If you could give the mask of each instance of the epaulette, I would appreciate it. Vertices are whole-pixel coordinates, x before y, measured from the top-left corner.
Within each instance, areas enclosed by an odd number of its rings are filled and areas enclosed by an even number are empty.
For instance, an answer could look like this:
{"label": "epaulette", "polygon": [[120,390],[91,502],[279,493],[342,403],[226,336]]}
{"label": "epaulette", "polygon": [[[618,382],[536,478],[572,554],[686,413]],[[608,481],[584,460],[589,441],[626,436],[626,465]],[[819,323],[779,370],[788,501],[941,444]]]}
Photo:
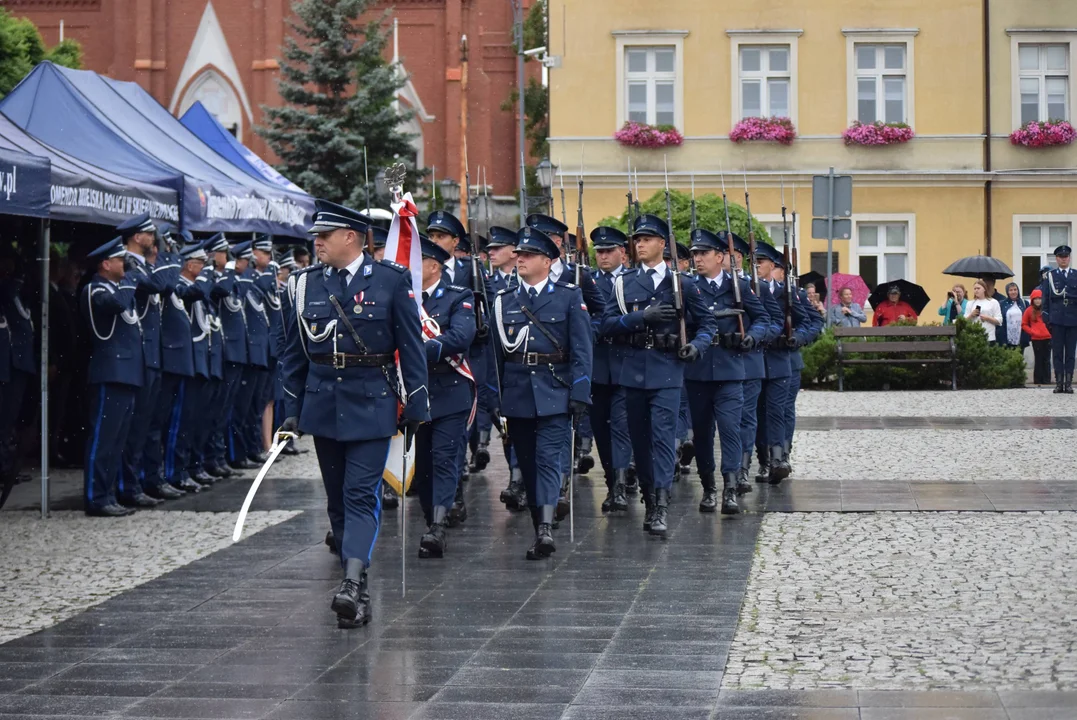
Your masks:
{"label": "epaulette", "polygon": [[309,266],[295,270],[290,273],[289,277],[296,277],[302,274],[321,269],[325,267],[321,265],[309,265]]}
{"label": "epaulette", "polygon": [[384,260],[379,261],[381,265],[391,268],[401,273],[407,272],[408,268],[404,266],[390,260],[382,259]]}
{"label": "epaulette", "polygon": [[554,284],[558,286],[564,287],[569,289],[573,289],[577,287],[575,284],[565,281],[558,280]]}
{"label": "epaulette", "polygon": [[516,291],[517,287],[507,287],[500,290],[495,294],[499,296],[507,294],[508,293],[512,293]]}
{"label": "epaulette", "polygon": [[448,289],[454,290],[460,292],[465,292],[469,293],[473,290],[462,286],[452,285],[447,285]]}

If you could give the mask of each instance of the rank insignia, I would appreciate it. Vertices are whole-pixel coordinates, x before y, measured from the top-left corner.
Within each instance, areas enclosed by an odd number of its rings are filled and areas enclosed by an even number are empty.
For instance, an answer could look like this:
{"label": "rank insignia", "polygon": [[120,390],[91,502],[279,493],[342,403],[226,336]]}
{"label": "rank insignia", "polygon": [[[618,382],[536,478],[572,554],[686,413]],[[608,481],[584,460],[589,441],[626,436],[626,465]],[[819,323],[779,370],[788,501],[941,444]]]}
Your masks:
{"label": "rank insignia", "polygon": [[364,277],[370,276],[372,274],[373,264],[369,264],[364,267]]}

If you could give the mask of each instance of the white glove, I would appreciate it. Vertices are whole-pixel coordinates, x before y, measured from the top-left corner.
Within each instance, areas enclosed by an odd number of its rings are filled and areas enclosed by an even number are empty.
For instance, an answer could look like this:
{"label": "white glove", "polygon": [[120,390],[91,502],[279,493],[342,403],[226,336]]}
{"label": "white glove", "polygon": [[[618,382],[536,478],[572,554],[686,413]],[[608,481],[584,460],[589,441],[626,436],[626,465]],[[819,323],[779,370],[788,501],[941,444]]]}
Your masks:
{"label": "white glove", "polygon": [[236,266],[236,261],[234,260],[230,260],[226,263],[225,268],[227,270],[234,270]]}

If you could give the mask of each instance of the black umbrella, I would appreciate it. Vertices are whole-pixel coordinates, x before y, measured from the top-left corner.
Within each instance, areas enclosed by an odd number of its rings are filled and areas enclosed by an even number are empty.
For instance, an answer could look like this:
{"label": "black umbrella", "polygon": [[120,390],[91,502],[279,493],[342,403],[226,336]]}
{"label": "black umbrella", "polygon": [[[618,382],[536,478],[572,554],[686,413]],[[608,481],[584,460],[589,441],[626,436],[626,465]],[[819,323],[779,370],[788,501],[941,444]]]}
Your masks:
{"label": "black umbrella", "polygon": [[998,280],[1013,277],[1015,273],[1002,261],[990,256],[977,255],[959,259],[944,269],[943,274],[961,277],[991,279]]}
{"label": "black umbrella", "polygon": [[810,271],[798,277],[798,283],[799,287],[803,288],[808,284],[812,284],[815,288],[821,299],[825,300],[827,293],[826,281],[823,275],[815,271]]}
{"label": "black umbrella", "polygon": [[918,315],[922,313],[930,301],[929,297],[923,287],[902,279],[879,284],[872,292],[869,298],[872,308],[876,309],[886,302],[890,289],[896,287],[901,291],[901,299],[910,305]]}

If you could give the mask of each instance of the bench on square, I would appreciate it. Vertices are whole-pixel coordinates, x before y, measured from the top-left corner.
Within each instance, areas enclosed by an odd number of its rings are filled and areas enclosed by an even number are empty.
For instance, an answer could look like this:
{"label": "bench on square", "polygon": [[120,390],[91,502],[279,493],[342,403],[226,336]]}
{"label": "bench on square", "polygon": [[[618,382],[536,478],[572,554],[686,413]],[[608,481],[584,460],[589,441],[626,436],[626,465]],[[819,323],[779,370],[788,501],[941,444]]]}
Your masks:
{"label": "bench on square", "polygon": [[[951,365],[952,389],[957,390],[956,326],[911,326],[861,327],[834,327],[834,333],[837,343],[838,387],[839,392],[844,390],[844,366],[859,364],[936,364],[947,363]],[[885,355],[887,357],[846,357],[851,354]],[[938,357],[911,357],[923,353],[938,355]]]}

